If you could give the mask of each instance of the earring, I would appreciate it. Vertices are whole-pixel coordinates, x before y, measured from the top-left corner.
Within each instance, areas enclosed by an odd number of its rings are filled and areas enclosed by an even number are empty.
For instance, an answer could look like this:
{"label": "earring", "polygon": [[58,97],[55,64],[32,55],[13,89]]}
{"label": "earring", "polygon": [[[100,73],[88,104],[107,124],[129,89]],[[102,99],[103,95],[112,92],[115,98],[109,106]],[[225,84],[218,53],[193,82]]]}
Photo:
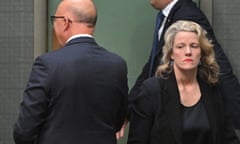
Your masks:
{"label": "earring", "polygon": [[198,64],[198,66],[201,66],[202,64],[201,59]]}
{"label": "earring", "polygon": [[172,67],[174,63],[174,60],[170,60],[170,66]]}

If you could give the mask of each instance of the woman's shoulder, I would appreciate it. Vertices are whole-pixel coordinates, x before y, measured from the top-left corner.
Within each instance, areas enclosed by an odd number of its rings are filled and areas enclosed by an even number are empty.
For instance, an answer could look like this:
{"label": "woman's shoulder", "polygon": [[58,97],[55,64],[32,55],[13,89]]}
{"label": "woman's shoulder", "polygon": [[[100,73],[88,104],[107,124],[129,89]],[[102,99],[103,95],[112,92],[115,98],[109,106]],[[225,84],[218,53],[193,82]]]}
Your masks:
{"label": "woman's shoulder", "polygon": [[146,115],[151,116],[155,113],[159,106],[162,95],[161,94],[162,91],[161,78],[156,77],[152,77],[147,79],[142,83],[141,88],[139,94],[135,102],[135,108],[139,109],[138,110]]}
{"label": "woman's shoulder", "polygon": [[157,85],[155,86],[160,85],[161,82],[162,84],[163,79],[159,77],[151,77],[147,79],[143,82],[144,85],[148,85],[152,86]]}
{"label": "woman's shoulder", "polygon": [[163,87],[164,83],[164,79],[163,79],[159,77],[152,77],[147,79],[143,82],[142,86],[146,91],[150,91],[152,93],[160,92]]}

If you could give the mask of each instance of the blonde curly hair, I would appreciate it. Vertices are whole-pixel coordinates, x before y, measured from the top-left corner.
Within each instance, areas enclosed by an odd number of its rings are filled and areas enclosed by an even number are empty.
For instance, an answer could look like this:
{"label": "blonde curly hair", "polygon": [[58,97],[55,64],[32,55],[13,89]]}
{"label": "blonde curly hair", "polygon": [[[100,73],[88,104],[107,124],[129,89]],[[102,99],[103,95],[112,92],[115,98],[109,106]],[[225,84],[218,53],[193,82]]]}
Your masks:
{"label": "blonde curly hair", "polygon": [[163,47],[163,56],[161,60],[161,64],[158,67],[156,71],[156,76],[158,77],[167,78],[166,75],[172,72],[173,68],[171,64],[171,56],[173,49],[173,45],[176,34],[181,31],[192,32],[196,33],[199,39],[199,42],[201,50],[201,58],[200,60],[201,64],[199,65],[198,72],[199,76],[205,81],[210,84],[216,84],[218,81],[219,70],[219,66],[216,61],[215,57],[214,48],[213,44],[208,39],[206,35],[207,33],[200,25],[194,22],[185,20],[179,20],[170,26],[165,33],[164,37],[165,43]]}

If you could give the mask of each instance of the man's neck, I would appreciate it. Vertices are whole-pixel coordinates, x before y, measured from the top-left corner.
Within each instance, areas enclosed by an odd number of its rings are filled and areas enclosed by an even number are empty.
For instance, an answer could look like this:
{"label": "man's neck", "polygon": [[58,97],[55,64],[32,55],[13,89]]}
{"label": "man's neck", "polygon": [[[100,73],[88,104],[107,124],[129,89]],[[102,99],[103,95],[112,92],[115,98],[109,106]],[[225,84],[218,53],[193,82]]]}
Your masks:
{"label": "man's neck", "polygon": [[65,42],[67,43],[71,40],[76,38],[83,37],[91,37],[92,39],[93,36],[89,34],[77,34],[72,36]]}

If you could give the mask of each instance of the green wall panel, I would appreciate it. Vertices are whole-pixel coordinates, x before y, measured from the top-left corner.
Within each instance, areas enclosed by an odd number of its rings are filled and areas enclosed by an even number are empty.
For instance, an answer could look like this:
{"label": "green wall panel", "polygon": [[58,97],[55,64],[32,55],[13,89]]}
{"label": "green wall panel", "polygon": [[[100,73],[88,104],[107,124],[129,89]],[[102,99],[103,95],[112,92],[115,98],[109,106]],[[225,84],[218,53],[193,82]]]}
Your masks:
{"label": "green wall panel", "polygon": [[144,64],[147,60],[151,50],[151,46],[156,12],[151,6],[148,1],[138,0],[130,0],[113,1],[99,0],[95,0],[96,5],[98,10],[98,20],[95,33],[95,37],[99,44],[116,53],[122,56],[127,62],[128,66],[128,70],[129,86],[131,87],[133,83],[134,83]]}

